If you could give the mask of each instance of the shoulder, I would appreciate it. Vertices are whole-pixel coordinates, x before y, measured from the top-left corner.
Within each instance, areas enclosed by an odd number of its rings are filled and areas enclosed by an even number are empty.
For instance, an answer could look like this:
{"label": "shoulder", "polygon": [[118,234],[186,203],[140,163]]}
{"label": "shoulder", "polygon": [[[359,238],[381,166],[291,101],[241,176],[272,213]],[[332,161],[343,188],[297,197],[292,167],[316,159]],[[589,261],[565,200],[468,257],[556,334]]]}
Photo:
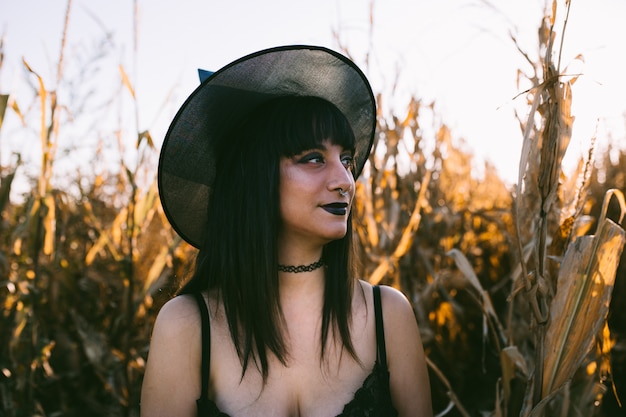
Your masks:
{"label": "shoulder", "polygon": [[[388,346],[393,350],[390,345],[400,348],[413,346],[419,338],[419,332],[414,312],[411,304],[405,295],[400,291],[392,287],[383,285],[379,285],[380,292],[383,326],[384,324],[384,336]],[[359,281],[367,306],[372,308],[372,320],[374,311],[373,292],[374,286],[365,281]],[[394,358],[390,357],[388,362],[391,364]]]}
{"label": "shoulder", "polygon": [[412,306],[406,296],[400,291],[392,287],[380,285],[381,304],[385,338],[388,342],[389,364],[391,365],[394,361],[394,355],[392,354],[395,349],[409,348],[417,343],[419,338],[419,332],[414,312]]}
{"label": "shoulder", "polygon": [[164,305],[159,312],[153,329],[142,387],[141,410],[143,415],[157,416],[174,415],[185,416],[195,414],[195,401],[200,395],[201,330],[201,320],[197,303],[193,296],[184,295],[173,298]]}
{"label": "shoulder", "polygon": [[382,285],[380,286],[381,300],[384,313],[391,315],[395,318],[410,318],[413,322],[415,319],[412,307],[408,299],[401,291],[389,286]]}
{"label": "shoulder", "polygon": [[181,362],[185,361],[194,362],[199,362],[201,350],[201,336],[202,328],[200,310],[196,298],[192,295],[179,295],[165,303],[159,312],[154,325],[150,346],[149,356],[161,352],[166,351],[173,355],[180,354],[181,358],[173,359]]}
{"label": "shoulder", "polygon": [[152,351],[159,348],[160,344],[165,344],[171,348],[182,341],[193,339],[200,336],[201,328],[201,322],[198,304],[193,296],[189,295],[180,295],[166,302],[158,313],[153,330],[150,351]]}
{"label": "shoulder", "polygon": [[155,329],[163,327],[168,328],[173,327],[169,330],[175,330],[178,326],[182,326],[183,330],[188,328],[195,327],[194,324],[200,324],[200,319],[199,308],[195,297],[191,295],[179,295],[166,302],[158,313],[155,325]]}
{"label": "shoulder", "polygon": [[[387,334],[387,321],[390,324],[398,320],[405,321],[409,324],[415,323],[415,316],[411,304],[405,295],[400,291],[392,287],[383,285],[379,285],[381,297],[381,303],[385,325],[385,330]],[[365,281],[359,281],[364,293],[369,300],[373,299],[373,294],[372,296],[374,286]]]}
{"label": "shoulder", "polygon": [[393,403],[401,416],[417,415],[424,416],[432,415],[429,380],[424,351],[416,318],[411,304],[405,295],[397,289],[387,286],[380,286],[381,300],[388,368],[390,375],[390,387]]}

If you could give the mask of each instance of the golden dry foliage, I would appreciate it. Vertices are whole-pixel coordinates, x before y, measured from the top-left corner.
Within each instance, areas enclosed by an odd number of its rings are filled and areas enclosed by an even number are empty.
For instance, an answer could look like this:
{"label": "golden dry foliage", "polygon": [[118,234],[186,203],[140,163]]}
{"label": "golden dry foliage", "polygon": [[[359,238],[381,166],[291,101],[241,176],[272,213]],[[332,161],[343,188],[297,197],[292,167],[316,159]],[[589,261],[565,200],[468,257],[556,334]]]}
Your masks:
{"label": "golden dry foliage", "polygon": [[[58,101],[57,97],[77,97],[62,89],[69,88],[63,77],[65,39],[71,8],[69,0],[54,89],[50,89],[40,74],[24,60],[23,64],[34,83],[35,103],[24,115],[13,97],[2,94],[2,117],[10,110],[24,125],[25,132],[32,121],[41,143],[41,170],[31,193],[26,194],[22,203],[12,205],[9,196],[16,172],[22,163],[20,154],[14,166],[0,169],[0,302],[2,306],[0,324],[0,416],[61,415],[137,415],[141,381],[150,334],[156,311],[176,290],[178,279],[192,252],[169,227],[159,204],[151,161],[157,156],[148,130],[129,138],[123,137],[121,127],[102,127],[113,130],[123,152],[125,142],[135,154],[136,166],[128,167],[121,156],[119,167],[83,179],[80,174],[71,181],[79,190],[73,194],[54,186],[56,152],[70,123],[81,117],[79,112],[63,119],[72,103]],[[130,78],[121,66],[119,83],[128,90],[136,109],[136,95]],[[93,160],[103,159],[99,148]],[[150,181],[142,180],[146,173]]]}
{"label": "golden dry foliage", "polygon": [[[367,262],[362,262],[367,266],[376,265],[375,270],[365,272],[371,283],[378,283],[387,276],[391,277],[391,282],[395,287],[400,287],[398,262],[412,246],[414,234],[420,224],[422,205],[427,204],[426,197],[430,173],[425,167],[420,149],[421,135],[418,118],[422,102],[413,99],[409,104],[406,116],[401,120],[396,117],[388,124],[380,115],[383,110],[382,100],[379,96],[379,127],[369,162],[357,184],[357,193],[354,216],[356,220],[356,229]],[[408,172],[405,177],[400,177],[398,173],[404,171]]]}
{"label": "golden dry foliage", "polygon": [[[621,226],[606,218],[606,208],[599,220],[597,236],[580,236],[588,228],[588,220],[583,216],[584,190],[585,182],[574,194],[564,186],[561,162],[571,136],[573,120],[570,112],[572,99],[571,85],[576,81],[576,77],[566,78],[561,74],[560,57],[554,50],[557,21],[557,1],[552,1],[552,8],[539,32],[540,45],[544,53],[536,75],[530,78],[535,86],[529,92],[530,112],[523,126],[524,140],[515,204],[518,255],[521,268],[515,276],[513,295],[525,300],[530,307],[529,328],[533,331],[534,347],[525,354],[534,360],[526,360],[533,370],[528,379],[528,386],[520,416],[567,415],[569,411],[587,415],[594,412],[597,388],[600,380],[595,373],[588,375],[587,381],[571,382],[577,371],[585,367],[594,341],[605,323],[618,263],[624,244],[624,232]],[[562,21],[561,43],[564,37],[570,3],[566,2],[566,13]],[[608,199],[615,195],[620,202],[624,199],[619,190],[607,193]],[[586,395],[571,396],[582,386],[586,386]],[[504,399],[505,409],[510,410],[506,390]],[[536,128],[537,119],[542,121]],[[509,343],[520,343],[514,339]],[[596,383],[589,383],[595,377]]]}
{"label": "golden dry foliage", "polygon": [[[421,123],[423,112],[431,108],[413,98],[404,116],[385,119],[381,99],[377,141],[369,166],[357,187],[361,202],[355,209],[356,228],[364,255],[365,268],[371,283],[386,282],[402,289],[414,303],[436,389],[445,389],[448,405],[441,408],[468,415],[468,410],[491,410],[495,416],[566,415],[570,412],[588,415],[597,411],[602,398],[602,380],[611,369],[607,360],[593,356],[592,344],[605,327],[609,301],[624,240],[622,227],[601,215],[596,236],[585,236],[595,219],[588,214],[593,202],[586,200],[593,156],[568,180],[560,167],[572,133],[572,86],[577,77],[563,77],[557,40],[563,42],[570,4],[566,1],[564,17],[557,19],[558,3],[553,1],[538,33],[541,55],[536,63],[529,59],[535,74],[526,77],[533,87],[527,91],[529,113],[520,124],[524,138],[517,189],[512,193],[487,175],[482,181],[472,177],[471,156],[460,151],[446,125],[423,127]],[[493,386],[492,406],[473,402],[472,391],[459,374],[470,371],[472,380],[478,381],[482,372]],[[433,154],[424,156],[423,145],[429,139],[436,143]],[[611,342],[603,337],[605,348],[598,350],[603,356]],[[616,190],[609,193],[621,202],[621,192]],[[435,394],[435,405],[446,401]],[[495,353],[496,364],[485,351]],[[477,356],[470,351],[483,345]],[[433,137],[424,137],[424,132],[435,132]],[[408,161],[409,170],[397,161]],[[481,364],[472,368],[471,361]]]}
{"label": "golden dry foliage", "polygon": [[[555,1],[539,32],[541,55],[527,79],[533,85],[526,94],[530,115],[521,121],[523,141],[518,187],[511,191],[488,164],[480,176],[474,175],[472,155],[463,149],[463,143],[436,115],[436,106],[413,98],[399,115],[389,113],[384,97],[378,96],[378,130],[372,154],[358,183],[353,222],[363,277],[400,288],[412,302],[419,323],[430,372],[434,408],[439,416],[590,416],[597,412],[606,390],[610,388],[611,364],[608,357],[620,343],[605,323],[613,282],[620,279],[618,260],[624,244],[623,219],[626,155],[614,166],[607,156],[595,169],[590,157],[579,169],[580,178],[565,178],[560,166],[573,126],[570,111],[574,78],[562,77],[559,63],[553,63],[557,5]],[[0,94],[0,115],[10,115],[39,133],[44,164],[32,192],[15,205],[8,199],[12,181],[22,162],[18,154],[14,165],[0,169],[0,395],[1,416],[60,415],[137,416],[140,385],[152,326],[160,306],[175,293],[196,252],[171,230],[158,201],[154,175],[155,150],[149,130],[138,128],[137,93],[131,72],[119,65],[119,92],[135,106],[135,133],[124,136],[122,126],[109,127],[123,154],[131,151],[137,164],[130,167],[122,156],[117,168],[73,179],[79,190],[73,194],[54,187],[54,160],[65,129],[61,116],[68,105],[55,99],[63,87],[62,67],[69,64],[60,54],[55,88],[50,88],[34,68],[25,65],[37,95],[35,106],[20,106],[9,94]],[[587,235],[595,221],[595,235]],[[100,148],[94,159],[102,158]]]}
{"label": "golden dry foliage", "polygon": [[[463,392],[458,395],[454,388],[462,374],[480,372],[480,350],[473,347],[489,340],[487,333],[491,327],[496,340],[504,340],[503,330],[496,312],[496,305],[487,303],[490,316],[481,318],[482,302],[492,299],[481,282],[489,286],[496,284],[509,264],[510,238],[512,231],[512,218],[509,210],[512,200],[510,192],[491,167],[486,164],[482,178],[472,175],[472,155],[459,148],[463,143],[454,139],[449,128],[434,117],[435,105],[425,105],[416,98],[411,100],[404,114],[385,117],[385,101],[378,97],[379,112],[377,136],[369,162],[358,181],[354,217],[364,275],[373,283],[386,283],[401,289],[413,301],[429,360],[429,367],[437,379],[434,386],[435,404],[448,402],[445,408],[467,410],[461,395],[476,395]],[[468,327],[481,322],[484,331],[476,336]],[[459,367],[459,351],[469,354]],[[458,296],[463,294],[470,294],[469,305]],[[426,154],[423,150],[434,143],[432,154]],[[470,261],[479,268],[473,271]],[[477,407],[470,402],[469,407]]]}

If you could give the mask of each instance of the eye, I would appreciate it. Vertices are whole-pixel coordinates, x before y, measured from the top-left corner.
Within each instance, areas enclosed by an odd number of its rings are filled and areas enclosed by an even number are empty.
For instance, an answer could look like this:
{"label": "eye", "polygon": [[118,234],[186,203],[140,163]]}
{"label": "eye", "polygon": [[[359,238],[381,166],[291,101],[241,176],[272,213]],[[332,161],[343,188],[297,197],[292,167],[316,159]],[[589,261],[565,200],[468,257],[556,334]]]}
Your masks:
{"label": "eye", "polygon": [[311,164],[320,164],[324,162],[324,159],[322,155],[318,152],[313,152],[305,154],[298,159],[298,163],[306,164],[310,163]]}
{"label": "eye", "polygon": [[342,164],[348,169],[349,169],[353,168],[354,162],[354,158],[352,154],[346,154],[341,157]]}

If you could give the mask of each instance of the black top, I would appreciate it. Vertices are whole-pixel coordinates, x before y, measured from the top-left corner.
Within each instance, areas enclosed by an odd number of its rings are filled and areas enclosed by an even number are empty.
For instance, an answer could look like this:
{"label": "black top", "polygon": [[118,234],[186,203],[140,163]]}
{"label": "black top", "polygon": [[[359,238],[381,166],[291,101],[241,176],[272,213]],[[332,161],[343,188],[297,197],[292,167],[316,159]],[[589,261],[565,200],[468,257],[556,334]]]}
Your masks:
{"label": "black top", "polygon": [[[377,347],[377,359],[372,371],[363,384],[355,393],[353,399],[344,406],[342,413],[336,417],[393,417],[398,415],[392,404],[389,386],[389,374],[387,366],[380,292],[380,288],[374,285],[373,289]],[[208,396],[208,389],[210,365],[209,361],[210,355],[210,337],[209,316],[206,304],[201,294],[197,293],[195,295],[200,309],[202,321],[202,374],[201,397],[197,400],[198,412],[198,417],[231,417],[220,411],[217,406]]]}

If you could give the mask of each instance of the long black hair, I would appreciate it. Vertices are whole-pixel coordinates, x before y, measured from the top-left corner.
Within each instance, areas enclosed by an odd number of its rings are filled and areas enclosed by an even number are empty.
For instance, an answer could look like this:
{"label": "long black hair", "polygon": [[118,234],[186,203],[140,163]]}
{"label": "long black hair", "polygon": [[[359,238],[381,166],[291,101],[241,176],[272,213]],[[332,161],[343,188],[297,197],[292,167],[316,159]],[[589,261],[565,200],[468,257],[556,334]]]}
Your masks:
{"label": "long black hair", "polygon": [[[261,372],[266,382],[268,374],[268,349],[283,363],[287,365],[288,351],[283,336],[283,317],[279,302],[277,237],[281,222],[279,204],[280,158],[296,155],[304,150],[311,149],[328,140],[347,149],[354,150],[354,134],[344,115],[332,104],[320,98],[291,96],[276,98],[264,103],[247,116],[236,129],[230,132],[217,151],[216,179],[212,190],[207,225],[192,277],[178,293],[185,294],[214,289],[223,302],[231,336],[242,365],[242,379],[251,360]],[[355,283],[352,262],[352,215],[348,219],[346,236],[325,245],[322,256],[325,267],[325,288],[321,336],[321,361],[324,355],[329,333],[339,336],[347,352],[358,361],[352,344],[349,330],[352,294]]]}

